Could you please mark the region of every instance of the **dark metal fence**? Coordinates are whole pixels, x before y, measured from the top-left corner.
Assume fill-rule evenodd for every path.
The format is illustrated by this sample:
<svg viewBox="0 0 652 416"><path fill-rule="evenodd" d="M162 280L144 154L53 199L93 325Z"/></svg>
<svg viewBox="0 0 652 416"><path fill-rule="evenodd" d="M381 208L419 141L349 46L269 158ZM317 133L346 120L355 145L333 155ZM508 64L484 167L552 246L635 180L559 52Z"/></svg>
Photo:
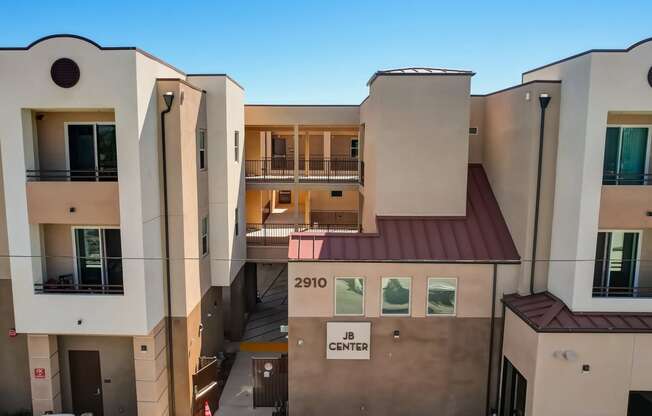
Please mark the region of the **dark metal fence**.
<svg viewBox="0 0 652 416"><path fill-rule="evenodd" d="M648 298L652 297L652 287L615 287L597 286L593 286L593 297L625 297Z"/></svg>
<svg viewBox="0 0 652 416"><path fill-rule="evenodd" d="M267 358L261 357L252 357L253 397L253 407L278 407L279 405L288 401L288 370L287 355L284 354L280 357Z"/></svg>
<svg viewBox="0 0 652 416"><path fill-rule="evenodd" d="M294 159L284 158L267 158L269 159L251 160L245 160L245 176L248 182L294 182L295 174L300 182L309 183L326 183L330 182L353 183L363 183L363 162L357 159L344 158L322 159L300 159L295 173L295 166Z"/></svg>
<svg viewBox="0 0 652 416"><path fill-rule="evenodd" d="M35 293L42 294L107 294L112 295L125 293L123 285L99 284L57 283L46 282L46 283L34 283Z"/></svg>
<svg viewBox="0 0 652 416"><path fill-rule="evenodd" d="M118 181L118 173L117 169L101 168L102 169L86 170L26 170L27 181Z"/></svg>
<svg viewBox="0 0 652 416"><path fill-rule="evenodd" d="M289 240L289 235L296 232L346 232L353 233L359 231L359 226L356 224L271 224L247 223L247 243L251 245L263 245L267 246L280 245L287 245Z"/></svg>
<svg viewBox="0 0 652 416"><path fill-rule="evenodd" d="M634 174L621 173L617 173L612 171L607 171L603 173L603 185L652 185L652 173Z"/></svg>

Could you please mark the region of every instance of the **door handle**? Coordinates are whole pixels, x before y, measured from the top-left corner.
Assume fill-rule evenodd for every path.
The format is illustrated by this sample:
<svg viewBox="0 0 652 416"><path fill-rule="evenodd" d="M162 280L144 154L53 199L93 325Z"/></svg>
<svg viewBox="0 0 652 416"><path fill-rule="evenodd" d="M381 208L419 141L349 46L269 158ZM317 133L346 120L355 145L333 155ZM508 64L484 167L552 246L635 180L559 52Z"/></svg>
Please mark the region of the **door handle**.
<svg viewBox="0 0 652 416"><path fill-rule="evenodd" d="M98 387L95 393L94 394L95 396L99 396L101 395L101 391L99 387Z"/></svg>

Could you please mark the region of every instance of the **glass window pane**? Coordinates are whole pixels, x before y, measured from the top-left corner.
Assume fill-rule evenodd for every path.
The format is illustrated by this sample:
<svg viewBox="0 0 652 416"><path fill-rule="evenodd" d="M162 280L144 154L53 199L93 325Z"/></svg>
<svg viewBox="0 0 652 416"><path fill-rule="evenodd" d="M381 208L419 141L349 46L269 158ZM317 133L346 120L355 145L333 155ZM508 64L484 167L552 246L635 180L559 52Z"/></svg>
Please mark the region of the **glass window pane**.
<svg viewBox="0 0 652 416"><path fill-rule="evenodd" d="M428 302L427 311L428 315L438 315L442 314L447 315L453 315L455 312L456 287L457 283L456 279L452 278L430 278L428 281Z"/></svg>
<svg viewBox="0 0 652 416"><path fill-rule="evenodd" d="M382 278L382 315L409 315L410 311L410 300L411 278Z"/></svg>
<svg viewBox="0 0 652 416"><path fill-rule="evenodd" d="M364 296L364 278L336 278L335 291L335 315L362 315L364 312L364 306L363 302Z"/></svg>
<svg viewBox="0 0 652 416"><path fill-rule="evenodd" d="M78 277L81 284L102 284L101 247L99 229L75 229L75 236L77 249Z"/></svg>

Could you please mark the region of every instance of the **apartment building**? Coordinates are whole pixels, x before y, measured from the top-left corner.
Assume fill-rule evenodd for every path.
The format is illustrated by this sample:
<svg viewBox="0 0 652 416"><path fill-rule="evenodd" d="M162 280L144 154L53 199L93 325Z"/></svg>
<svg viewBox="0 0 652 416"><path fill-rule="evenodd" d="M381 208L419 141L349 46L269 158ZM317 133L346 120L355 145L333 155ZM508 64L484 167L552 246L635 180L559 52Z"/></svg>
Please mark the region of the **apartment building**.
<svg viewBox="0 0 652 416"><path fill-rule="evenodd" d="M1 321L10 335L0 342L0 360L18 379L0 381L0 405L12 410L30 406L34 412L92 410L95 414L186 415L197 411L196 403L213 394L206 377L227 339L238 342L251 332L247 321L268 289L259 286L269 277L287 280L287 288L275 293L286 316L261 328L242 349L287 351L287 375L262 377L254 389L277 388L271 380L286 380L291 414L596 415L648 415L652 404L652 191L650 178L652 111L652 38L620 50L592 50L524 73L522 83L487 95L471 95L472 70L407 68L375 72L368 82L369 96L359 105L244 105L244 89L226 74L187 74L136 48L104 47L78 36L60 35L39 40L26 47L0 49L0 86L13 98L0 104L3 213L0 228Z"/></svg>

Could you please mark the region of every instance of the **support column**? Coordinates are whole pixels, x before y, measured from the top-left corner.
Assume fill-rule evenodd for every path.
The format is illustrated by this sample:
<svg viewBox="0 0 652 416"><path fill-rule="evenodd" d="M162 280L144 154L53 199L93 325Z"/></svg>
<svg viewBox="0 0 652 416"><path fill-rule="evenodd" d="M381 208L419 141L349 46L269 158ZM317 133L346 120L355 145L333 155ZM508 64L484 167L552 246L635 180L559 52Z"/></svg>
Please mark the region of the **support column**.
<svg viewBox="0 0 652 416"><path fill-rule="evenodd" d="M259 159L264 160L262 159L266 159L266 153L267 155L266 148L266 132L262 131L259 134L259 143L260 155Z"/></svg>
<svg viewBox="0 0 652 416"><path fill-rule="evenodd" d="M310 156L310 136L309 132L307 132L305 138L304 154L305 164L305 174L308 175L309 173L309 166L310 160L309 162Z"/></svg>
<svg viewBox="0 0 652 416"><path fill-rule="evenodd" d="M331 132L324 132L324 141L323 145L324 161L324 168L325 172L324 173L328 175L330 173L331 165Z"/></svg>
<svg viewBox="0 0 652 416"><path fill-rule="evenodd" d="M270 131L266 131L265 134L265 158L271 158L272 156L272 132Z"/></svg>
<svg viewBox="0 0 652 416"><path fill-rule="evenodd" d="M300 205L299 203L300 199L300 192L298 188L299 187L295 187L293 191L294 195L294 223L299 225L300 221L300 213L299 209Z"/></svg>
<svg viewBox="0 0 652 416"><path fill-rule="evenodd" d="M311 196L311 191L307 191L306 194L305 202L304 207L304 223L307 224L311 224L311 218L310 214L311 208L311 200L310 202Z"/></svg>
<svg viewBox="0 0 652 416"><path fill-rule="evenodd" d="M165 317L148 336L138 337L133 338L134 359L137 399L138 416L151 415L160 416L174 413L168 411L169 406L168 393L167 344Z"/></svg>
<svg viewBox="0 0 652 416"><path fill-rule="evenodd" d="M294 131L293 135L294 143L294 182L297 183L299 182L299 154L300 150L299 145L299 126L294 124Z"/></svg>
<svg viewBox="0 0 652 416"><path fill-rule="evenodd" d="M57 337L48 335L28 335L28 347L32 404L32 410L34 415L41 415L48 411L58 413L62 413L60 372L58 350Z"/></svg>

